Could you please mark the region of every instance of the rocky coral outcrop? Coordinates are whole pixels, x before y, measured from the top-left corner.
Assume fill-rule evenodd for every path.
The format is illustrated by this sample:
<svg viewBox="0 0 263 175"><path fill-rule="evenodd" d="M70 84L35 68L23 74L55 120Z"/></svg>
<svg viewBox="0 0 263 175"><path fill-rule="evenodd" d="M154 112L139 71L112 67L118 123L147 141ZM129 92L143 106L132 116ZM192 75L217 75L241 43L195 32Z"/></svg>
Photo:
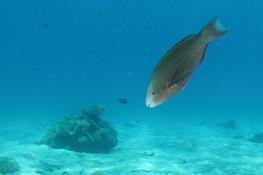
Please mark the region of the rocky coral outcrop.
<svg viewBox="0 0 263 175"><path fill-rule="evenodd" d="M90 174L92 175L106 175L104 172L100 171L96 171L92 173Z"/></svg>
<svg viewBox="0 0 263 175"><path fill-rule="evenodd" d="M7 174L14 173L20 170L20 167L18 162L14 159L10 157L1 156L0 159L0 174L5 174L3 175Z"/></svg>
<svg viewBox="0 0 263 175"><path fill-rule="evenodd" d="M100 116L105 113L105 109L101 106L97 105L93 105L86 108L84 108L78 115L73 117L69 117L62 121L57 123L50 131L46 136L44 136L40 142L42 144L46 144L52 148L61 149L65 149L74 151L78 152L99 153L109 153L117 144L117 131L113 128L111 124L101 119Z"/></svg>
<svg viewBox="0 0 263 175"><path fill-rule="evenodd" d="M263 133L260 133L256 134L252 137L248 140L255 143L263 143Z"/></svg>
<svg viewBox="0 0 263 175"><path fill-rule="evenodd" d="M223 122L218 124L218 126L228 129L236 129L237 128L237 124L236 124L235 120L229 120L225 122Z"/></svg>

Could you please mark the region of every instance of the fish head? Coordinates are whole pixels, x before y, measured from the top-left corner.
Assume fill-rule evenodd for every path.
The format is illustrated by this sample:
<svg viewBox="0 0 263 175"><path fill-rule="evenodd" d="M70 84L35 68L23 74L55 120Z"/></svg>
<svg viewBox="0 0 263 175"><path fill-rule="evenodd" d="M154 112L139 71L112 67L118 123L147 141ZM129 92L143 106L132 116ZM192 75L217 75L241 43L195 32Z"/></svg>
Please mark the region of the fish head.
<svg viewBox="0 0 263 175"><path fill-rule="evenodd" d="M150 83L150 85L148 86L146 98L146 106L152 108L157 106L163 103L167 100L177 91L178 91L178 87L175 83L173 86L169 87L161 84L157 84L155 85L154 83Z"/></svg>

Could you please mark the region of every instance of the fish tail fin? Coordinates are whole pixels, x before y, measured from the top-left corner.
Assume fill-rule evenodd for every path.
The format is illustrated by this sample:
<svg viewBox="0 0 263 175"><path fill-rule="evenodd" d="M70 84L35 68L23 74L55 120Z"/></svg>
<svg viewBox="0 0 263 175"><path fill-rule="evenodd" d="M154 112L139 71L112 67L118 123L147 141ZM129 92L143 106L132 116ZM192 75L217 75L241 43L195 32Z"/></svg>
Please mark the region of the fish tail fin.
<svg viewBox="0 0 263 175"><path fill-rule="evenodd" d="M216 39L216 38L221 36L228 32L220 22L218 19L219 18L215 18L211 20L208 24L204 26L202 30L200 32L201 35L209 41L214 40L212 39Z"/></svg>

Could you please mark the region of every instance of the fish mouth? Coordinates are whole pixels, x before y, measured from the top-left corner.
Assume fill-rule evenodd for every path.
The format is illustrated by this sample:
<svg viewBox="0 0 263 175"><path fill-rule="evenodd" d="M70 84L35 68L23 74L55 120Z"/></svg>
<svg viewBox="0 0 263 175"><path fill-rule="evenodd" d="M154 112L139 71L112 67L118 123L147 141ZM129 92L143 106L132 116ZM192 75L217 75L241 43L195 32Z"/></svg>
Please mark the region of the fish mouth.
<svg viewBox="0 0 263 175"><path fill-rule="evenodd" d="M151 100L147 99L146 99L146 106L150 108L156 107L158 105L156 104Z"/></svg>
<svg viewBox="0 0 263 175"><path fill-rule="evenodd" d="M153 108L154 106L152 104L148 103L146 103L146 106L150 108Z"/></svg>

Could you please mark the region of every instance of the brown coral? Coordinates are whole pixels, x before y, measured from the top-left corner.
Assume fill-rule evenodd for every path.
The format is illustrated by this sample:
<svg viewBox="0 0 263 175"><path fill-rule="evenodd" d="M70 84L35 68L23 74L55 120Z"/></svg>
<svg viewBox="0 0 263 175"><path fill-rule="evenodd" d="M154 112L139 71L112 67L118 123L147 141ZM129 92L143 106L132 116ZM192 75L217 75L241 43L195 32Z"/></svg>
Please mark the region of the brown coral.
<svg viewBox="0 0 263 175"><path fill-rule="evenodd" d="M106 121L102 120L99 116L104 113L102 107L94 106L86 108L77 116L68 118L62 121L57 123L50 131L46 136L44 136L40 143L49 145L50 147L55 148L62 149L66 149L79 152L100 153L109 153L117 144L117 131L113 128L111 124Z"/></svg>

